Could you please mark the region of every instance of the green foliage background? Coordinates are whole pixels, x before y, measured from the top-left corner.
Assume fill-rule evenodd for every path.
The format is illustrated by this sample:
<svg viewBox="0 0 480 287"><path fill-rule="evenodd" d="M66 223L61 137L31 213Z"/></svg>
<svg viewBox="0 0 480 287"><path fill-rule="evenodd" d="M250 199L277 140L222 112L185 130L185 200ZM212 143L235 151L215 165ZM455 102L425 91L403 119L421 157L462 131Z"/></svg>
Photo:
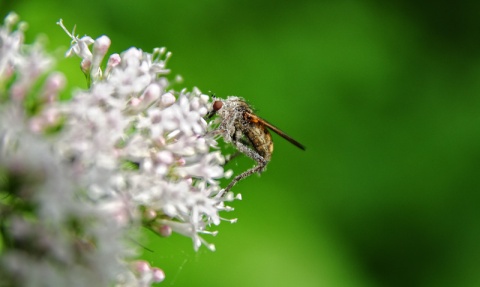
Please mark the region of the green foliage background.
<svg viewBox="0 0 480 287"><path fill-rule="evenodd" d="M307 146L305 153L275 135L275 153L266 173L259 177L252 177L236 186L234 191L242 193L244 200L233 203L237 210L223 216L240 218L237 224L221 223L218 237L205 239L216 244L217 251L212 253L204 248L195 254L188 238L176 236L167 240L147 233L142 244L155 251L144 254L153 264L163 267L168 277L163 286L480 286L480 36L480 1L436 2L363 0L231 1L214 0L200 1L122 1L0 0L0 16L14 9L29 24L28 41L40 32L47 35L49 48L57 51L60 59L70 40L55 23L61 17L69 28L76 24L78 34L96 37L106 33L112 40L111 52L120 52L133 45L148 51L157 46L165 46L174 53L169 65L174 74L182 74L186 88L196 87L219 96L236 95L249 99L261 115ZM86 85L77 59L61 60L58 66L68 74L70 87ZM233 168L238 172L252 164L241 159Z"/></svg>

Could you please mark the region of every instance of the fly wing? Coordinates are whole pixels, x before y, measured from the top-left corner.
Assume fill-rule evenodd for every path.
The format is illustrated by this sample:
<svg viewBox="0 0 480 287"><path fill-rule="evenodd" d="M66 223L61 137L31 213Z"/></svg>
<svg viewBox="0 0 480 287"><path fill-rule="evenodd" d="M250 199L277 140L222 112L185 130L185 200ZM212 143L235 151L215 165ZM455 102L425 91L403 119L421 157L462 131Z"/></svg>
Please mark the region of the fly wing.
<svg viewBox="0 0 480 287"><path fill-rule="evenodd" d="M245 115L246 119L254 123L258 123L262 124L266 126L273 131L297 147L303 150L305 150L305 146L304 146L300 143L289 136L272 124L265 120L251 113L245 111Z"/></svg>

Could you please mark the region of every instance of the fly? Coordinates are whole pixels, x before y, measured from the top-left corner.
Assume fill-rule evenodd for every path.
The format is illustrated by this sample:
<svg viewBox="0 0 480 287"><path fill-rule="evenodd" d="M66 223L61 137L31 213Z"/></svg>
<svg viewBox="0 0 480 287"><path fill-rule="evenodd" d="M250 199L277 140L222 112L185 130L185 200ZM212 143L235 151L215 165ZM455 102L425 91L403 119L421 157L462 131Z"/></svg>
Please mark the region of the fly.
<svg viewBox="0 0 480 287"><path fill-rule="evenodd" d="M242 98L230 96L225 100L216 98L208 115L209 118L216 114L220 117L221 121L214 133L221 135L226 143L232 143L238 151L246 155L255 161L257 165L235 177L230 183L225 190L226 193L237 183L242 180L255 173L262 173L271 159L273 148L273 142L269 129L273 131L300 149L305 150L303 145L289 136L281 130L267 121L259 117L254 113L252 108Z"/></svg>

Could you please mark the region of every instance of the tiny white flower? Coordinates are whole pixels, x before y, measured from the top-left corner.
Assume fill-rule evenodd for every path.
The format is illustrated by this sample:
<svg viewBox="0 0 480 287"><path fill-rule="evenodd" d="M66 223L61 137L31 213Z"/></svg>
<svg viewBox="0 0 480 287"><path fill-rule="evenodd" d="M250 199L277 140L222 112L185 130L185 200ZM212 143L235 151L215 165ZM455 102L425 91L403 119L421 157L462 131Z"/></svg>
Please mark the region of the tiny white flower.
<svg viewBox="0 0 480 287"><path fill-rule="evenodd" d="M176 101L175 97L172 93L168 92L161 96L161 106L163 107L167 107L171 105Z"/></svg>

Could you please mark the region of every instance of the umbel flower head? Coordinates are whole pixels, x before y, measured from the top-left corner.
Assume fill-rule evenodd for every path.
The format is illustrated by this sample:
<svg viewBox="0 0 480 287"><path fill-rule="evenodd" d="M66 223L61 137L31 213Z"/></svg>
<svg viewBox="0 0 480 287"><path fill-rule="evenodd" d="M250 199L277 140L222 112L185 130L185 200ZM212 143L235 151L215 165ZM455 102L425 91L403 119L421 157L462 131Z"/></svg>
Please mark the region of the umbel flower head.
<svg viewBox="0 0 480 287"><path fill-rule="evenodd" d="M106 35L95 40L87 36L80 38L66 29L60 19L58 23L73 40L66 56L77 56L81 58L80 66L87 79L88 89L75 92L68 101L58 101L58 94L63 88L66 78L59 72L49 72L54 62L38 44L28 45L23 43L23 28L15 14L10 14L0 28L0 215L3 219L0 223L0 283L22 286L104 286L113 283L119 286L146 286L164 279L163 271L135 258L134 248L129 240L144 226L164 237L176 232L192 238L195 251L203 245L214 251L214 246L202 238L201 234L217 234L208 228L223 221L218 212L233 210L224 203L235 199L232 193L225 193L218 181L230 173L223 170L224 159L211 132L212 124L205 120L211 98L197 89L176 91L171 89L166 65L171 54L164 48L156 48L151 54L133 47L120 54L109 55L104 68L101 63L107 56L110 40Z"/></svg>
<svg viewBox="0 0 480 287"><path fill-rule="evenodd" d="M121 193L149 216L146 220L151 228L161 230L166 226L173 230L193 238L195 250L199 248L203 240L197 234L205 231L206 226L220 223L219 211L227 209L224 204L225 200L231 200L232 196L224 196L217 181L224 176L223 164L225 160L219 151L211 151L217 144L214 138L208 134L209 125L204 118L208 111L209 97L196 89L191 92L169 90L169 83L165 75L169 73L165 65L170 55L164 48L157 48L150 54L136 48L131 48L121 54L110 55L104 71L99 67L111 43L107 36L102 36L95 40L87 36L80 38L67 31L60 20L58 24L72 37L72 45L67 54L82 57L81 67L90 82L89 90L78 92L62 109L68 116L58 148L65 157L74 159L75 169L104 175L109 174L109 180L91 187L92 195L97 200ZM131 220L127 207L121 217L125 220Z"/></svg>

